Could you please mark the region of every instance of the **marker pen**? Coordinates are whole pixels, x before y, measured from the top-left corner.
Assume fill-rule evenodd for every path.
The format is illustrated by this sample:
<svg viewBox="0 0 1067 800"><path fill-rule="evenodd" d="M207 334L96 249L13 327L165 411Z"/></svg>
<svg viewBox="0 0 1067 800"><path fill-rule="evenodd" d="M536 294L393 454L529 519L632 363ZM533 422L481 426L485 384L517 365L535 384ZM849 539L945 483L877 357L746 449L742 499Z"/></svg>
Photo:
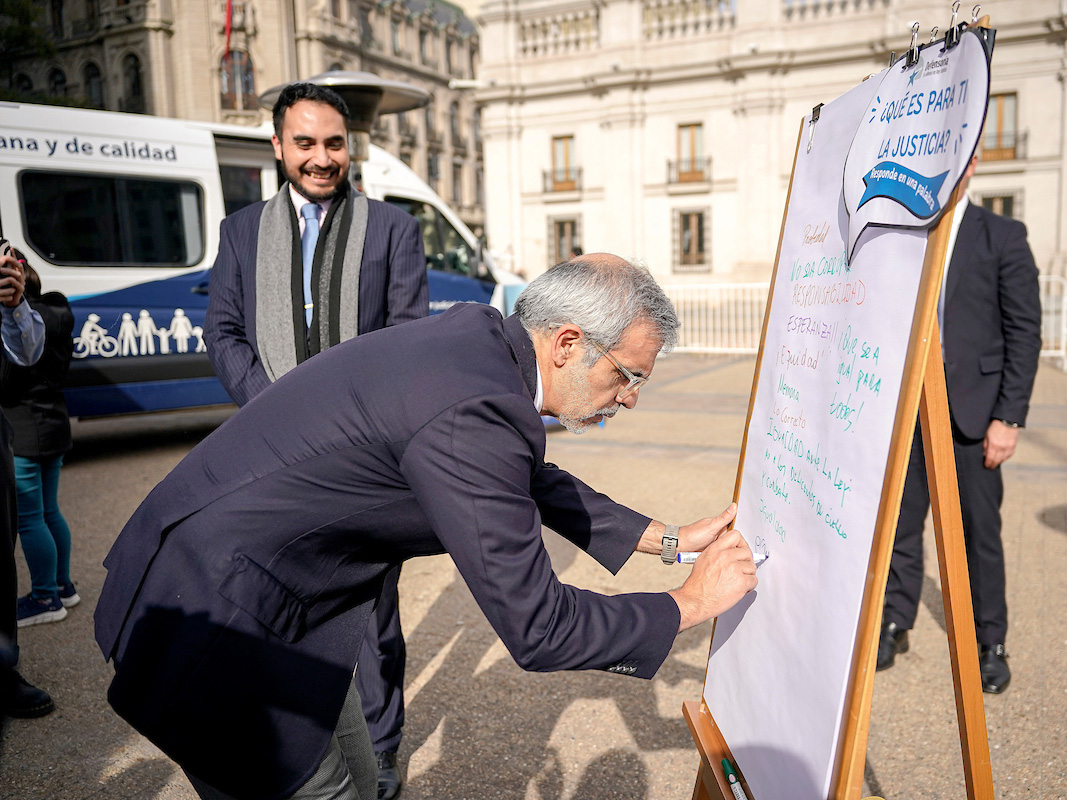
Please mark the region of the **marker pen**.
<svg viewBox="0 0 1067 800"><path fill-rule="evenodd" d="M729 784L735 800L748 800L747 796L742 787L735 771L730 762L727 758L723 758L721 764L726 778Z"/></svg>
<svg viewBox="0 0 1067 800"><path fill-rule="evenodd" d="M676 562L682 564L691 564L696 561L700 554L699 552L686 552L677 552ZM757 568L769 558L769 554L755 553L752 558Z"/></svg>

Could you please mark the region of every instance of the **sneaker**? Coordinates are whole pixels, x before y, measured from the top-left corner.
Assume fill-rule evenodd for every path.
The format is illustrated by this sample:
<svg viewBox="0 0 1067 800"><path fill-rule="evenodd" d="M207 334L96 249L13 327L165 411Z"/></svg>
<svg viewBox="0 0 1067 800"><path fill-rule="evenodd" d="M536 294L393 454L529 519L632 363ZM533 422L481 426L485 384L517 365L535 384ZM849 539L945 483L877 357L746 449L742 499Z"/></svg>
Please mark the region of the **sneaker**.
<svg viewBox="0 0 1067 800"><path fill-rule="evenodd" d="M74 584L72 582L59 585L58 594L62 604L66 608L70 608L79 604L81 599L77 592Z"/></svg>
<svg viewBox="0 0 1067 800"><path fill-rule="evenodd" d="M57 594L45 599L38 599L30 595L17 599L17 626L21 628L31 625L44 623L57 622L65 618L68 612Z"/></svg>

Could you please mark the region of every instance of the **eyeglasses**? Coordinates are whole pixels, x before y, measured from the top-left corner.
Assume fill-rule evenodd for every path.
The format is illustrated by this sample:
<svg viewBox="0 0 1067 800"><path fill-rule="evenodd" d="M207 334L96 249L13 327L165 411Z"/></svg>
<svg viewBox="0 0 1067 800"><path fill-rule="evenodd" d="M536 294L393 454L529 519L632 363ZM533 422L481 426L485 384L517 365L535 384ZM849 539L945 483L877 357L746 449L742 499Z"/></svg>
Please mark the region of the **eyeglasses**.
<svg viewBox="0 0 1067 800"><path fill-rule="evenodd" d="M627 382L625 386L617 392L616 397L621 403L636 394L649 378L635 375L615 359L604 346L592 338L584 337L594 348L610 361Z"/></svg>

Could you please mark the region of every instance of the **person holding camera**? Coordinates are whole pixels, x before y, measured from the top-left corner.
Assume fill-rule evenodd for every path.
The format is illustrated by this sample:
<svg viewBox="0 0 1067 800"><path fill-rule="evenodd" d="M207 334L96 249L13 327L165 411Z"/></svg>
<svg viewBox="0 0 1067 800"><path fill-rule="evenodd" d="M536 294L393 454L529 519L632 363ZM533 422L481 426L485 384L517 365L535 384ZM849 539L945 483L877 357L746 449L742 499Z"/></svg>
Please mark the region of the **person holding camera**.
<svg viewBox="0 0 1067 800"><path fill-rule="evenodd" d="M16 616L17 576L15 561L15 541L17 534L17 499L10 426L5 416L0 412L0 717L5 715L22 718L38 717L50 713L56 707L49 694L26 681L17 671L18 653ZM16 397L23 388L12 366L27 366L36 362L43 352L45 328L42 317L25 302L23 273L6 240L0 239L0 361L0 390L5 398Z"/></svg>
<svg viewBox="0 0 1067 800"><path fill-rule="evenodd" d="M45 349L40 359L32 366L13 368L26 388L18 403L4 408L13 429L20 539L30 573L32 588L30 593L18 599L17 621L18 627L60 621L67 616L67 609L78 604L80 598L69 575L71 540L69 527L58 506L58 485L63 456L71 447L71 428L62 386L72 357L74 317L66 298L59 292L42 293L40 278L21 253L15 249L14 254L25 275L25 294L31 306L45 321Z"/></svg>

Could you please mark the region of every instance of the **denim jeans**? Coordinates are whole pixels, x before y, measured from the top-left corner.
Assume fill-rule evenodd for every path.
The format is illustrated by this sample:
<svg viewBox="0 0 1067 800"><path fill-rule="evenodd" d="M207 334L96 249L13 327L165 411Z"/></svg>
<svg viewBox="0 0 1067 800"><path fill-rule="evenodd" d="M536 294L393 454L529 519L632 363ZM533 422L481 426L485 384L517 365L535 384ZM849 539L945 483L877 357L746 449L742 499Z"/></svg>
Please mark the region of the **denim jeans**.
<svg viewBox="0 0 1067 800"><path fill-rule="evenodd" d="M38 460L15 456L15 467L18 506L19 534L31 577L32 595L36 598L44 598L57 594L59 585L70 582L69 571L71 536L68 525L59 509L57 496L62 456Z"/></svg>

